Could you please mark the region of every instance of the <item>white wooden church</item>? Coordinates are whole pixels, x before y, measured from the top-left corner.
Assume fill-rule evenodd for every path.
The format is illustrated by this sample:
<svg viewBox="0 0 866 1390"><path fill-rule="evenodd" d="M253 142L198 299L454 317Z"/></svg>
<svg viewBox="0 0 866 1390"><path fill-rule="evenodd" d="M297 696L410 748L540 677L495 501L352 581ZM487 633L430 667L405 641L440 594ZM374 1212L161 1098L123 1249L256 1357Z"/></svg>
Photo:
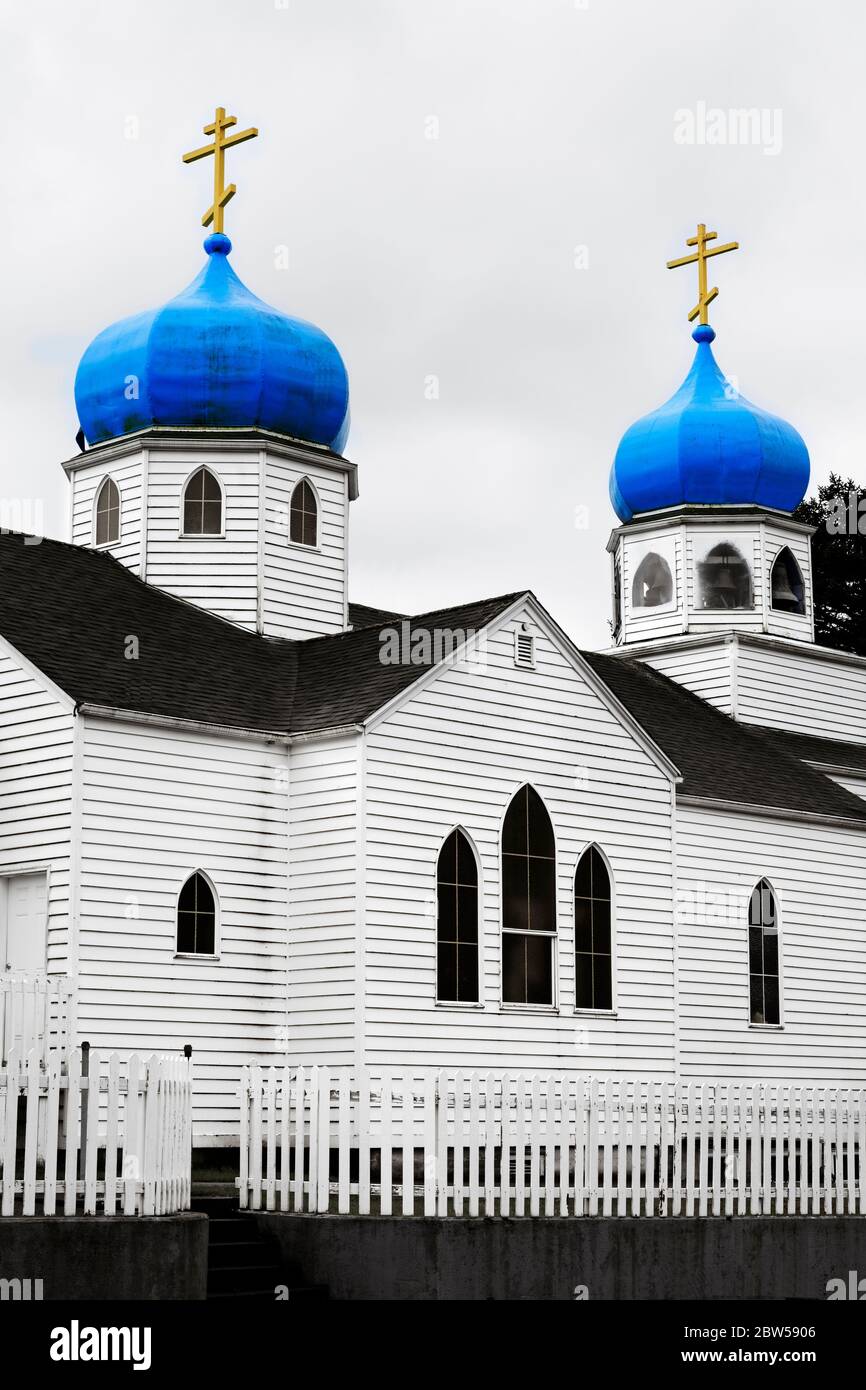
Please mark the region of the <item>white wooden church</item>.
<svg viewBox="0 0 866 1390"><path fill-rule="evenodd" d="M201 274L166 305L111 326L85 350L75 384L82 448L64 464L71 497L69 542L6 534L0 537L0 885L0 1008L21 981L45 980L72 1040L126 1053L194 1049L198 1144L234 1142L240 1067L280 1059L338 1067L515 1068L663 1079L764 1079L866 1085L866 660L814 644L809 530L790 517L808 485L808 454L796 430L738 396L714 361L703 295L694 366L673 399L626 431L612 466L611 496L620 520L608 543L615 647L602 655L580 651L529 591L412 617L349 602L348 532L359 479L346 451L349 382L337 349L321 331L262 303L232 272L219 197ZM232 122L217 112L215 146Z"/></svg>

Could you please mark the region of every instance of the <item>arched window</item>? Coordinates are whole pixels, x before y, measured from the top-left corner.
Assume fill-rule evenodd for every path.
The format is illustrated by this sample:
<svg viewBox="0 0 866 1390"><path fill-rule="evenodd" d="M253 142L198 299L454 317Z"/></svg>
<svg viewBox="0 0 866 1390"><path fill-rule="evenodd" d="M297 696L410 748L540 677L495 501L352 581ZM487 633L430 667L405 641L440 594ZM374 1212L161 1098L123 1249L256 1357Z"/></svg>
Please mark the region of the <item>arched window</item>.
<svg viewBox="0 0 866 1390"><path fill-rule="evenodd" d="M701 607L708 610L749 609L753 607L751 575L748 565L736 547L725 541L713 547L698 567L698 575Z"/></svg>
<svg viewBox="0 0 866 1390"><path fill-rule="evenodd" d="M752 891L749 907L749 963L750 985L750 1019L753 1024L778 1024L780 1019L779 958L779 936L776 904L771 885L763 878Z"/></svg>
<svg viewBox="0 0 866 1390"><path fill-rule="evenodd" d="M204 874L196 870L186 881L180 891L177 910L177 953L182 954L214 955L216 942L216 903L214 891Z"/></svg>
<svg viewBox="0 0 866 1390"><path fill-rule="evenodd" d="M673 581L669 565L663 557L655 553L648 553L641 561L636 571L632 587L632 608L649 608L671 603L673 596Z"/></svg>
<svg viewBox="0 0 866 1390"><path fill-rule="evenodd" d="M223 527L223 500L222 491L219 481L209 469L202 467L190 477L184 490L183 507L183 534L188 536L197 535L221 535Z"/></svg>
<svg viewBox="0 0 866 1390"><path fill-rule="evenodd" d="M468 837L457 828L445 840L440 851L437 868L437 999L441 1001L462 1002L479 1002L478 947L478 873L476 859Z"/></svg>
<svg viewBox="0 0 866 1390"><path fill-rule="evenodd" d="M787 547L783 547L778 554L772 567L771 580L771 605L773 609L799 614L805 614L805 586L800 568L791 550Z"/></svg>
<svg viewBox="0 0 866 1390"><path fill-rule="evenodd" d="M316 496L313 487L307 479L302 479L294 488L291 499L290 512L290 538L292 542L315 547L318 542L318 508Z"/></svg>
<svg viewBox="0 0 866 1390"><path fill-rule="evenodd" d="M600 852L594 844L584 852L578 864L575 879L575 1001L577 1008L606 1010L612 1008L611 885L608 869Z"/></svg>
<svg viewBox="0 0 866 1390"><path fill-rule="evenodd" d="M553 1004L553 951L556 921L555 848L553 828L542 799L531 786L525 785L514 796L505 815L502 842L502 910L503 914L502 973L503 1002L527 1004Z"/></svg>
<svg viewBox="0 0 866 1390"><path fill-rule="evenodd" d="M97 495L95 513L95 542L97 546L117 543L120 538L120 495L116 484L110 477L106 477L101 484Z"/></svg>

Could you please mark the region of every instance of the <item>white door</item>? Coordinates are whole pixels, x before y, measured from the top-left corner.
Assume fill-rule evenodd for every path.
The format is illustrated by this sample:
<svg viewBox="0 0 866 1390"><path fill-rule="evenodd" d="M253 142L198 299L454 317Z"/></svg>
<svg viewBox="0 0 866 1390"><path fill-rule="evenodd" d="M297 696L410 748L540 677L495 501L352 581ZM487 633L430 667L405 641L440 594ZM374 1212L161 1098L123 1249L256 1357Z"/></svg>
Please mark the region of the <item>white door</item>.
<svg viewBox="0 0 866 1390"><path fill-rule="evenodd" d="M47 876L43 873L13 875L6 879L5 940L4 944L5 955L0 957L0 967L11 973L31 975L44 973L46 968L47 894Z"/></svg>

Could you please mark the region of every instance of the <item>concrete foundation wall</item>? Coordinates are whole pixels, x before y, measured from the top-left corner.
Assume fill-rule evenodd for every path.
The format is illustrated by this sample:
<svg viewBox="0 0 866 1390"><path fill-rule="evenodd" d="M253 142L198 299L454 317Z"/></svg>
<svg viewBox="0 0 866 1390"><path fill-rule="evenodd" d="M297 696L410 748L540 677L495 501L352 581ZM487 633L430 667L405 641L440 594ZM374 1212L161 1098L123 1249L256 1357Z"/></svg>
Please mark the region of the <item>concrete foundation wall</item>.
<svg viewBox="0 0 866 1390"><path fill-rule="evenodd" d="M558 1218L476 1220L329 1216L258 1213L257 1225L278 1240L285 1258L297 1261L311 1282L328 1284L332 1298L358 1300L572 1300L577 1286L585 1286L588 1299L641 1300L793 1299L826 1300L828 1279L847 1279L851 1270L866 1278L866 1220L859 1218L576 1219Z"/></svg>
<svg viewBox="0 0 866 1390"><path fill-rule="evenodd" d="M188 1213L167 1217L0 1217L0 1281L41 1279L43 1300L198 1300L206 1298L208 1256L208 1221L205 1215ZM0 1298L15 1297L15 1291L0 1283Z"/></svg>

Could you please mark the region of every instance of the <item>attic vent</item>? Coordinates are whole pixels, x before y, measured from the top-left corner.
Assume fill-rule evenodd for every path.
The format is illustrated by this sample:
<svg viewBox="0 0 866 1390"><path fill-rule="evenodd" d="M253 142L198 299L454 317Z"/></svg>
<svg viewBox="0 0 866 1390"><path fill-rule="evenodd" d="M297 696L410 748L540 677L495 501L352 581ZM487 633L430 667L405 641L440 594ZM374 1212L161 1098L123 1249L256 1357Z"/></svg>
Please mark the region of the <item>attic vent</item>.
<svg viewBox="0 0 866 1390"><path fill-rule="evenodd" d="M535 665L534 636L530 633L526 624L522 624L515 633L515 651L514 660L516 666L533 669Z"/></svg>

